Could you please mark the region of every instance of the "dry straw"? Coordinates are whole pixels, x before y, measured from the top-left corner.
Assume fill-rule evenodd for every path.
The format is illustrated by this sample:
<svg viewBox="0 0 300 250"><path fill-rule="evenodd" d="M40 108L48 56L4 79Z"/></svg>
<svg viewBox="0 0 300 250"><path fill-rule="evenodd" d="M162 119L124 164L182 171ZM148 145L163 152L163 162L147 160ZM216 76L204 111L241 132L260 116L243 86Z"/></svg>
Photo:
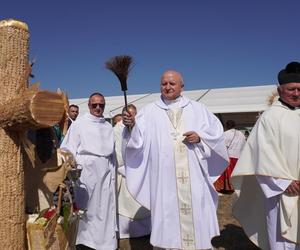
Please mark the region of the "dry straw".
<svg viewBox="0 0 300 250"><path fill-rule="evenodd" d="M21 154L21 150L18 133L8 131L0 129L0 219L0 240L2 249L11 249L12 243L16 249L24 249L24 244L25 234L24 230L25 226L24 199L24 180L23 159ZM29 35L27 25L17 21L5 20L0 22L0 84L1 88L0 97L0 105L6 103L6 109L10 109L12 102L8 102L16 97L20 92L24 92L28 85L27 78Z"/></svg>
<svg viewBox="0 0 300 250"><path fill-rule="evenodd" d="M60 95L46 91L38 91L36 88L28 89L28 79L31 71L28 59L29 39L29 34L27 24L14 20L4 20L0 22L0 85L1 89L0 96L0 199L0 235L1 249L11 249L12 243L15 249L25 249L25 206L23 157L24 150L23 150L21 137L24 139L23 135L28 128L34 128L51 126L60 121L64 112L64 102Z"/></svg>

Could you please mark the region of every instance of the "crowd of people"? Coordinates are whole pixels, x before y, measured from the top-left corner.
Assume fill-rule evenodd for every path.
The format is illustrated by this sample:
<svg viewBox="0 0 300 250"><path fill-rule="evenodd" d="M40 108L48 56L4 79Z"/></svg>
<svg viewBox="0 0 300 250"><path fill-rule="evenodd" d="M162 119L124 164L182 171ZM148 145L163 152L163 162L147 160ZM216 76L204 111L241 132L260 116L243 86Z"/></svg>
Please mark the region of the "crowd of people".
<svg viewBox="0 0 300 250"><path fill-rule="evenodd" d="M233 193L236 189L238 198L233 210L234 214L251 240L263 249L300 249L300 236L298 228L300 217L299 195L300 191L300 108L300 63L292 62L278 73L278 90L279 98L269 109L262 113L248 137L238 130L234 121L227 121L225 134L220 120L202 104L189 99L182 94L184 87L183 78L179 72L172 70L165 71L161 77L160 87L161 97L157 100L138 111L131 103L113 118L113 126L104 119L105 97L100 93L92 93L88 102L89 112L78 118L79 108L75 104L69 107L70 126L66 135L63 139L60 148L73 154L76 160L76 168L83 169L75 189L75 198L77 206L86 212L79 222L75 249L115 250L118 246L118 239L142 237L150 235L150 242L154 249L187 249L192 250L212 248L211 239L220 234L217 215L218 193Z"/></svg>

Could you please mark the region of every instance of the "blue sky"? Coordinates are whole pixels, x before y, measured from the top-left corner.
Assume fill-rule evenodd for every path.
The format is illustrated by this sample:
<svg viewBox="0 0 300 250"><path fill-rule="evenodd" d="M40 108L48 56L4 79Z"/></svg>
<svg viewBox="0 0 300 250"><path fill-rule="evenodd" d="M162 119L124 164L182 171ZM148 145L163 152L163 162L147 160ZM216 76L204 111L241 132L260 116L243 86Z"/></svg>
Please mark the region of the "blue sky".
<svg viewBox="0 0 300 250"><path fill-rule="evenodd" d="M173 69L182 72L185 82L185 90L272 84L277 83L276 73L292 60L300 61L300 34L299 29L300 17L299 13L300 1L294 0L254 0L250 1L236 0L219 1L211 0L158 0L148 1L112 0L108 1L96 0L59 0L44 1L22 0L17 1L5 1L0 4L0 19L14 18L24 21L29 25L31 37L30 44L30 58L36 57L37 61L33 70L35 77L32 82L40 81L42 89L54 91L59 88L67 92L70 98L86 97L94 91L101 91L105 96L122 95L119 84L115 76L103 66L105 61L116 55L128 54L132 56L135 63L128 79L128 94L158 92L160 76L164 70Z"/></svg>

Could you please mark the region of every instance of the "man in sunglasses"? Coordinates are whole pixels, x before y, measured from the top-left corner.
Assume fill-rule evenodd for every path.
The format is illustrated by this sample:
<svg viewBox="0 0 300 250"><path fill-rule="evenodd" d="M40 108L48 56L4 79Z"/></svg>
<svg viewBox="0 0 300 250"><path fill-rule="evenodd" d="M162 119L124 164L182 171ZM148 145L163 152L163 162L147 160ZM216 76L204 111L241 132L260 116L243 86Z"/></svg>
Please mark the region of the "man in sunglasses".
<svg viewBox="0 0 300 250"><path fill-rule="evenodd" d="M69 151L73 154L76 160L77 167L82 169L81 175L77 183L75 191L75 200L78 207L86 212L80 220L76 242L76 249L117 249L117 243L115 230L116 226L115 188L115 169L113 156L114 148L114 139L112 125L104 120L103 114L105 106L105 97L100 93L93 93L89 98L88 106L90 111L76 120L69 129L61 145L61 149Z"/></svg>

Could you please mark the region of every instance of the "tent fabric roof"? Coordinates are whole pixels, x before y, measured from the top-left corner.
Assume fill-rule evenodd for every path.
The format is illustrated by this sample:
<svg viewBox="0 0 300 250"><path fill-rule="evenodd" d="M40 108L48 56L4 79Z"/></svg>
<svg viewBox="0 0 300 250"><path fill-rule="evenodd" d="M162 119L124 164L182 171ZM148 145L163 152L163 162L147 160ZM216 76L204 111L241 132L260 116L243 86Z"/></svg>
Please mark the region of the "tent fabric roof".
<svg viewBox="0 0 300 250"><path fill-rule="evenodd" d="M198 101L206 105L211 112L216 113L233 113L256 112L265 110L268 106L268 99L276 90L276 85L263 85L261 86L238 87L232 88L206 89L202 90L184 91L182 94L195 101ZM111 118L115 115L121 112L124 105L124 100L123 95L119 96L115 96L105 97L106 101L106 106L104 114L104 118ZM149 94L129 95L127 97L128 103L134 104L137 108L139 110L146 105L156 100L160 97L160 93L147 93ZM69 99L70 104L75 104L79 106L80 116L88 111L88 98L83 98L79 99Z"/></svg>

